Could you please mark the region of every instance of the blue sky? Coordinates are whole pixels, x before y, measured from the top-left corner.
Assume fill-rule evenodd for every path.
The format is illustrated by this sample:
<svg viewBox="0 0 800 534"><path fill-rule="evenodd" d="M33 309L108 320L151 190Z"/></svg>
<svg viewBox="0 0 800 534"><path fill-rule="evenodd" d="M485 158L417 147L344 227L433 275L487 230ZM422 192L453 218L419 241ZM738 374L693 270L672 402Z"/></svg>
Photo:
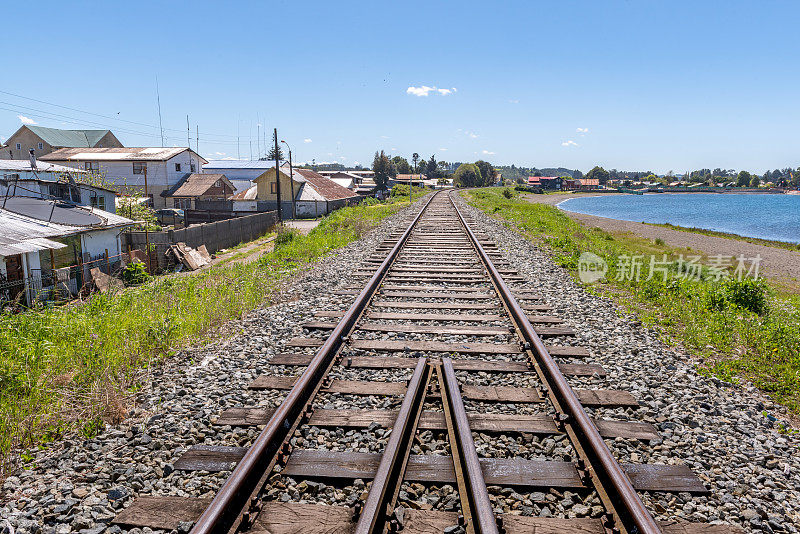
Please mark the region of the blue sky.
<svg viewBox="0 0 800 534"><path fill-rule="evenodd" d="M200 128L200 152L208 158L249 157L251 140L257 156L257 123L291 143L296 159L369 164L376 148L408 157L413 152L450 161L488 160L494 163L588 169L596 164L623 170L683 171L705 167L742 168L755 171L800 165L800 41L797 37L800 2L553 1L541 2L278 2L262 3L37 3L35 9L18 2L3 7L4 64L0 89L0 136L9 137L25 119L49 127L109 127L127 146L161 145L156 100L157 76L167 145L186 145L186 114L190 120L191 144L195 149L195 127Z"/></svg>

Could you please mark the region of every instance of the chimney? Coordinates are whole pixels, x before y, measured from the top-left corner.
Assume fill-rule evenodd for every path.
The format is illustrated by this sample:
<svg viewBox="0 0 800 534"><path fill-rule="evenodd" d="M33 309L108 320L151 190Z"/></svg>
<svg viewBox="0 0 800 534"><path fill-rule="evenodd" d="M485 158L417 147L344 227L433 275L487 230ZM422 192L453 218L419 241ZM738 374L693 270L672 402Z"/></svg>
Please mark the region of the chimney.
<svg viewBox="0 0 800 534"><path fill-rule="evenodd" d="M32 170L37 170L37 165L36 158L34 153L34 149L30 149L30 163Z"/></svg>

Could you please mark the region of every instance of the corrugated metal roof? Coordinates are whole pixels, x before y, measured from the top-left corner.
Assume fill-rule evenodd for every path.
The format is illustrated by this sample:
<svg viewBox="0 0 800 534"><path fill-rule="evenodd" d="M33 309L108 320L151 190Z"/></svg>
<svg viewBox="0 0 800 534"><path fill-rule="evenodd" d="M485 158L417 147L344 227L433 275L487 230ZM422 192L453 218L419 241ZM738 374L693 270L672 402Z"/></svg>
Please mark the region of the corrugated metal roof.
<svg viewBox="0 0 800 534"><path fill-rule="evenodd" d="M356 197L358 195L352 191L313 171L305 169L295 169L294 172L300 175L326 200L335 200Z"/></svg>
<svg viewBox="0 0 800 534"><path fill-rule="evenodd" d="M230 187L232 192L235 188L224 174L207 174L193 173L179 181L169 190L162 196L181 197L195 197L203 195L208 189L214 186L217 180L222 180Z"/></svg>
<svg viewBox="0 0 800 534"><path fill-rule="evenodd" d="M12 160L2 159L0 162L0 171L34 171L31 166L30 160ZM36 172L56 172L79 173L86 173L86 171L47 162L37 162Z"/></svg>
<svg viewBox="0 0 800 534"><path fill-rule="evenodd" d="M66 247L65 244L60 243L43 238L33 238L18 243L4 244L0 244L0 256L8 256L48 249L57 249Z"/></svg>
<svg viewBox="0 0 800 534"><path fill-rule="evenodd" d="M192 149L185 147L126 147L122 148L62 148L39 158L43 161L166 161L186 151L196 154ZM198 155L205 165L206 159Z"/></svg>
<svg viewBox="0 0 800 534"><path fill-rule="evenodd" d="M230 197L230 200L257 200L257 187L258 186L254 185Z"/></svg>
<svg viewBox="0 0 800 534"><path fill-rule="evenodd" d="M30 130L50 145L54 147L93 147L111 130L66 130L36 126L27 126Z"/></svg>
<svg viewBox="0 0 800 534"><path fill-rule="evenodd" d="M204 169L212 170L235 169L260 169L267 170L275 167L275 161L253 160L209 160L208 163L204 164Z"/></svg>

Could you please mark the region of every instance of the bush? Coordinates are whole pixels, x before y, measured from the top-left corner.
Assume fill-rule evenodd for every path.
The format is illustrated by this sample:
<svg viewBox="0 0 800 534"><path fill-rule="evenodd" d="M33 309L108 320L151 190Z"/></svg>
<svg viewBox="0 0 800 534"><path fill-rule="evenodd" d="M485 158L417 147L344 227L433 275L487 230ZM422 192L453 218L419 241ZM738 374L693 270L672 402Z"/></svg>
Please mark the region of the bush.
<svg viewBox="0 0 800 534"><path fill-rule="evenodd" d="M278 232L276 239L276 247L284 246L292 241L299 236L299 232L297 230L286 227L281 227Z"/></svg>
<svg viewBox="0 0 800 534"><path fill-rule="evenodd" d="M129 286L136 285L140 285L148 281L150 277L146 270L144 263L137 261L133 261L124 268L122 272L122 278L125 284Z"/></svg>
<svg viewBox="0 0 800 534"><path fill-rule="evenodd" d="M404 184L398 184L393 186L391 190L391 196L409 196L409 186Z"/></svg>
<svg viewBox="0 0 800 534"><path fill-rule="evenodd" d="M767 294L767 285L763 279L744 278L740 280L731 278L724 281L723 286L725 297L728 302L762 316L768 312Z"/></svg>
<svg viewBox="0 0 800 534"><path fill-rule="evenodd" d="M505 188L502 193L503 195L506 199L510 199L513 197L513 193L509 188Z"/></svg>

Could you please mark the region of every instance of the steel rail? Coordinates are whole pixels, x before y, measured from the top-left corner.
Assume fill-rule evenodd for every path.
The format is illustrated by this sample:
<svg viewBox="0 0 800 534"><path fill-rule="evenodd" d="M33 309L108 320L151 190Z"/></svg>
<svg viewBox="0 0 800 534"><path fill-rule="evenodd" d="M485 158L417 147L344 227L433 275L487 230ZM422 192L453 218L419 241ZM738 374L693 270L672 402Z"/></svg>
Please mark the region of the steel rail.
<svg viewBox="0 0 800 534"><path fill-rule="evenodd" d="M440 391L447 424L452 457L458 483L466 529L469 534L500 534L490 501L479 458L474 443L467 415L451 358L443 358L441 365L436 367L440 382Z"/></svg>
<svg viewBox="0 0 800 534"><path fill-rule="evenodd" d="M380 534L384 532L389 518L393 510L400 490L425 399L431 373L427 358L420 358L413 374L383 454L371 487L360 514L353 534Z"/></svg>
<svg viewBox="0 0 800 534"><path fill-rule="evenodd" d="M488 272L500 297L504 302L543 374L551 393L567 418L562 422L573 430L577 440L585 453L597 480L593 482L612 500L615 519L626 532L642 534L661 534L661 529L644 505L630 481L614 457L556 363L535 331L526 314L467 223L452 197L447 195L474 247Z"/></svg>
<svg viewBox="0 0 800 534"><path fill-rule="evenodd" d="M231 532L238 528L250 504L255 501L258 493L269 475L287 439L298 425L309 402L321 386L322 379L332 366L339 350L382 281L386 273L434 197L435 193L427 201L365 286L294 385L242 459L191 530L191 534L221 534Z"/></svg>

